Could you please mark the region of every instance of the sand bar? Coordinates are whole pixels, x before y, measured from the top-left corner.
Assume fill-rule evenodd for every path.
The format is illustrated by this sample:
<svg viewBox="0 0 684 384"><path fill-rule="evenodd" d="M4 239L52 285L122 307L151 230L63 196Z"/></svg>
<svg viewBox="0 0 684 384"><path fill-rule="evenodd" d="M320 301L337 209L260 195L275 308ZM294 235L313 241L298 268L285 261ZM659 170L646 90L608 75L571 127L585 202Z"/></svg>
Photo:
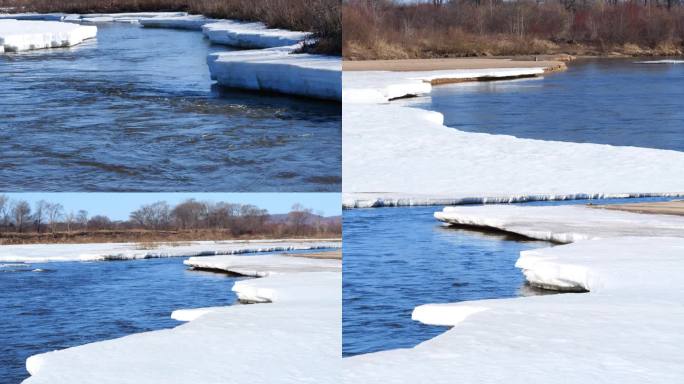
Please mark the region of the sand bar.
<svg viewBox="0 0 684 384"><path fill-rule="evenodd" d="M629 212L647 214L660 214L684 216L684 200L674 200L676 201L662 202L652 202L636 203L613 205L589 205L591 208L596 208Z"/></svg>
<svg viewBox="0 0 684 384"><path fill-rule="evenodd" d="M450 70L477 69L502 68L525 68L544 67L547 72L562 70L566 68L564 61L550 60L537 61L531 60L515 60L507 58L486 59L480 58L445 58L443 59L423 59L389 60L347 61L343 61L343 71L398 71L402 72L411 71L427 71Z"/></svg>

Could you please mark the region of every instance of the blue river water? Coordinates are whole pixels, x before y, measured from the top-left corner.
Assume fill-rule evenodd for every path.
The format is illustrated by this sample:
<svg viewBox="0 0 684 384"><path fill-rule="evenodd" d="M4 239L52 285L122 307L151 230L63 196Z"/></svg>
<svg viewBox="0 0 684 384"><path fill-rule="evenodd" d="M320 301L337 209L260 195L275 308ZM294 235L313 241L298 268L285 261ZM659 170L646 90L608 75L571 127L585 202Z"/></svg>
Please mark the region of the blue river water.
<svg viewBox="0 0 684 384"><path fill-rule="evenodd" d="M0 190L9 191L251 191L339 191L341 187L341 104L299 98L219 89L213 85L206 62L207 53L231 49L210 44L199 31L142 28L134 24L98 24L98 38L68 49L41 50L0 56Z"/></svg>
<svg viewBox="0 0 684 384"><path fill-rule="evenodd" d="M513 297L549 293L526 286L523 275L514 265L522 250L552 246L552 243L531 240L499 232L488 232L444 226L433 218L433 213L443 207L394 207L386 208L344 210L343 317L343 357L390 349L411 347L447 331L447 327L429 326L410 320L414 307L424 304ZM605 200L526 203L526 205L549 205L599 203L604 204L645 201L660 201L669 199L638 199L620 200Z"/></svg>
<svg viewBox="0 0 684 384"><path fill-rule="evenodd" d="M16 384L28 377L25 367L26 358L35 354L123 336L135 333L177 326L181 323L170 318L171 312L175 309L230 305L237 300L231 288L238 278L222 274L187 270L181 258L93 262L68 262L22 265L18 264L0 264L0 381L4 384Z"/></svg>
<svg viewBox="0 0 684 384"><path fill-rule="evenodd" d="M684 151L684 109L681 104L684 99L684 64L637 64L638 59L625 59L583 59L569 63L567 71L547 75L542 78L495 82L466 83L434 87L430 96L410 101L412 105L443 113L446 125L463 131L510 135L522 138L644 147Z"/></svg>

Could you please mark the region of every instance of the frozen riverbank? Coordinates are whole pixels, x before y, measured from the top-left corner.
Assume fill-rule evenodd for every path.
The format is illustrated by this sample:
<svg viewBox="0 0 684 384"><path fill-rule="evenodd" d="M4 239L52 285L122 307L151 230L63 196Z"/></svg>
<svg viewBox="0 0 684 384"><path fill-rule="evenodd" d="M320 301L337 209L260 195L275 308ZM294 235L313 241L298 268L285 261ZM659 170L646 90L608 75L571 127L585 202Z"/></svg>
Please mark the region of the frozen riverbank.
<svg viewBox="0 0 684 384"><path fill-rule="evenodd" d="M233 289L241 300L268 304L230 306L174 312L174 318L192 321L173 329L137 334L117 339L34 356L28 359L27 367L32 377L26 380L26 384L87 382L110 383L209 383L213 382L290 383L312 382L319 383L335 383L339 381L340 373L341 262L336 260L337 266L334 272L330 272L329 260L308 259L310 265L300 270L293 268L284 274L281 267L291 261L299 264L301 259L284 256L261 257L258 263L250 257L210 257L202 260L204 264L231 272L241 271L245 266L266 278L238 281ZM316 265L321 265L320 271L314 272Z"/></svg>
<svg viewBox="0 0 684 384"><path fill-rule="evenodd" d="M216 55L209 55L208 62L212 76L222 87L287 94L327 100L342 101L341 57L314 54L296 53L305 41L312 42L312 34L308 32L269 28L261 22L245 22L207 18L201 15L162 12L157 13L79 14L32 14L0 15L0 18L15 18L25 20L54 20L72 23L93 24L115 22L137 23L146 28L163 28L193 30L202 30L204 34L212 43L241 48L256 49L248 52L226 52ZM52 40L52 46L69 46L74 44L65 45L63 39L59 40L56 36ZM95 26L84 27L60 23L72 29L85 31ZM2 24L0 24L0 43L3 36ZM47 23L44 21L33 21L33 23ZM263 49L278 48L272 51Z"/></svg>
<svg viewBox="0 0 684 384"><path fill-rule="evenodd" d="M684 246L684 237L651 237L655 231L672 224L667 216L630 214L642 218L643 228L625 231L624 216L604 216L607 211L577 206L586 221L582 230L596 235L594 240L584 240L561 246L523 251L516 264L531 284L556 290L585 291L589 293L537 296L512 299L474 301L449 304L428 304L416 307L412 318L425 324L454 326L451 330L413 348L362 355L345 359L343 365L345 381L349 383L383 382L390 383L419 382L450 383L455 380L473 383L505 382L522 383L553 380L561 375L566 383L613 383L673 382L684 374L680 347L684 333L680 275L684 269L684 261L681 257ZM544 233L562 233L558 226L575 227L577 214L567 216L566 207L549 207L542 218L536 207L522 207L514 213L518 221L535 224ZM508 217L508 207L493 206L470 218L493 216L487 211L502 211L500 217ZM608 231L606 225L610 221L616 227Z"/></svg>
<svg viewBox="0 0 684 384"><path fill-rule="evenodd" d="M60 244L0 245L0 262L28 262L91 261L140 259L170 257L228 255L248 253L319 249L330 248L341 248L341 242L335 239L311 240L276 239L272 240L230 241L207 241L143 244L129 243Z"/></svg>
<svg viewBox="0 0 684 384"><path fill-rule="evenodd" d="M477 202L501 202L610 197L677 196L684 192L684 182L678 175L684 163L684 153L666 150L515 138L511 136L465 132L444 125L442 114L410 107L398 98L429 93L434 83L452 79L471 79L476 75L489 79L516 76L533 76L545 68L515 68L516 62L509 62L512 68L504 69L409 72L345 72L343 77L345 107L343 111L343 177L344 205L349 208L360 207L435 204L459 204Z"/></svg>
<svg viewBox="0 0 684 384"><path fill-rule="evenodd" d="M40 49L64 47L70 47L79 44L88 39L95 38L97 34L97 27L93 26L83 26L55 21L32 21L7 19L5 20L0 20L0 53L7 52L16 52Z"/></svg>

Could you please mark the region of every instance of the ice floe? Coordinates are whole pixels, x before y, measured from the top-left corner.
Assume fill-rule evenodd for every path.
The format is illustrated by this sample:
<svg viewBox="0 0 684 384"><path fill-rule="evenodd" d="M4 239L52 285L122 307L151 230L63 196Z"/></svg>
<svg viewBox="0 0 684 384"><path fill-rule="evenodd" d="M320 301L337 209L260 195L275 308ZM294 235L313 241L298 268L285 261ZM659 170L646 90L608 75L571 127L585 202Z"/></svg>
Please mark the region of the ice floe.
<svg viewBox="0 0 684 384"><path fill-rule="evenodd" d="M291 53L297 46L287 46L268 49L224 52L209 54L208 63L211 75L221 86L258 91L263 91L297 95L307 97L339 101L342 97L342 82L341 61L339 57L309 54L304 53L298 54Z"/></svg>
<svg viewBox="0 0 684 384"><path fill-rule="evenodd" d="M449 224L493 228L521 235L535 239L566 243L584 240L624 236L671 236L684 237L684 216L632 213L575 205L553 206L522 206L500 205L485 205L483 206L460 206L446 207L441 211L434 214L436 219Z"/></svg>
<svg viewBox="0 0 684 384"><path fill-rule="evenodd" d="M233 289L239 297L268 304L228 306L174 311L173 318L189 322L172 329L136 334L121 338L33 356L27 360L27 368L32 376L23 383L27 384L93 383L141 384L162 383L174 384L199 383L338 383L341 375L341 271L341 261L336 260L336 272L309 272L311 265L299 270L294 268L282 274L282 267L288 260L299 265L300 258L281 256L260 259L257 267L251 257L244 256L233 259L227 268L239 267L241 259L260 275L270 277L238 281ZM208 257L216 261L216 267L226 267L226 259L222 257ZM319 262L326 271L330 260L309 260L313 265Z"/></svg>
<svg viewBox="0 0 684 384"><path fill-rule="evenodd" d="M304 240L277 239L273 240L231 241L200 241L190 242L141 244L131 243L60 244L0 245L0 263L26 262L94 261L138 259L169 257L227 255L249 253L335 248L341 248L341 242L335 239L311 240Z"/></svg>
<svg viewBox="0 0 684 384"><path fill-rule="evenodd" d="M85 40L96 37L97 33L97 27L93 26L84 26L56 21L40 21L24 20L4 19L0 21L0 52L15 52L39 49L65 47L69 47L81 43Z"/></svg>
<svg viewBox="0 0 684 384"><path fill-rule="evenodd" d="M405 102L387 100L428 92L431 88L430 81L439 83L442 75L449 79L466 78L479 74L489 78L534 75L540 68L496 69L482 71L392 72L343 72L343 181L344 203L347 208L410 204L426 204L523 201L596 197L651 196L681 196L684 192L684 179L680 176L684 165L684 152L632 147L523 139L510 136L464 132L444 125L441 113L409 107Z"/></svg>
<svg viewBox="0 0 684 384"><path fill-rule="evenodd" d="M268 28L263 23L255 22L244 22L228 20L205 24L202 28L203 32L212 43L221 44L237 47L250 48L268 48L295 45L309 38L312 33Z"/></svg>
<svg viewBox="0 0 684 384"><path fill-rule="evenodd" d="M408 382L451 383L455 382L482 383L502 382L517 383L556 381L560 376L563 383L670 383L684 376L684 358L680 351L684 341L684 281L680 278L684 270L684 241L681 224L678 237L656 237L662 228L669 228L670 233L677 233L673 217L635 214L607 216L613 212L585 207L527 207L511 210L505 205L481 209L468 219L488 225L520 226L533 229L533 233L566 233L567 228L579 226L570 232L596 233L600 238L581 236L571 238L595 238L560 246L523 251L516 264L530 284L554 290L584 292L580 293L440 304L426 304L415 308L411 318L429 325L454 326L450 330L413 348L379 352L343 359L344 383L404 383ZM635 226L636 218L643 218L641 231ZM460 206L457 211L471 209ZM493 216L501 217L498 223Z"/></svg>
<svg viewBox="0 0 684 384"><path fill-rule="evenodd" d="M684 63L684 60L672 59L663 59L661 60L657 60L637 61L634 63L638 64L680 64Z"/></svg>
<svg viewBox="0 0 684 384"><path fill-rule="evenodd" d="M218 20L207 18L201 15L186 15L182 16L171 16L169 17L157 16L149 18L143 18L139 19L139 22L142 26L150 28L170 28L175 29L198 30L202 30L202 27L206 24L215 22Z"/></svg>

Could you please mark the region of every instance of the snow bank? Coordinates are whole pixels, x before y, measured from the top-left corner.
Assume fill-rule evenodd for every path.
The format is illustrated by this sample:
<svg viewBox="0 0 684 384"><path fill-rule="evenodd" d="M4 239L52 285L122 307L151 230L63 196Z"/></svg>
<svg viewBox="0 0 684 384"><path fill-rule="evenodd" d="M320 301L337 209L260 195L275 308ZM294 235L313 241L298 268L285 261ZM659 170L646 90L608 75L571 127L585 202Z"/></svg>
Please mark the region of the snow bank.
<svg viewBox="0 0 684 384"><path fill-rule="evenodd" d="M198 30L202 30L202 28L205 24L217 22L216 20L207 18L200 15L187 15L183 16L177 16L165 17L159 16L148 18L143 18L139 19L139 22L142 26L150 28L170 28L175 29Z"/></svg>
<svg viewBox="0 0 684 384"><path fill-rule="evenodd" d="M98 29L94 26L81 26L67 23L52 21L37 21L15 20L8 20L0 20L0 51L11 52L25 51L29 50L62 47L69 47L80 43L87 39L96 37Z"/></svg>
<svg viewBox="0 0 684 384"><path fill-rule="evenodd" d="M510 136L463 132L443 125L443 117L439 113L408 107L402 101L386 102L390 99L429 90L429 84L422 79L436 79L436 75L428 71L422 74L395 72L345 72L343 76L343 186L345 206L350 207L443 202L522 201L611 196L684 195L684 179L680 176L684 165L684 153L657 149L522 139ZM511 76L511 71L488 70L487 75ZM448 76L452 78L459 76L460 71L450 71ZM474 74L465 70L461 77L468 78Z"/></svg>
<svg viewBox="0 0 684 384"><path fill-rule="evenodd" d="M136 334L121 338L33 356L27 360L27 368L32 376L23 383L29 384L91 383L142 384L162 383L171 384L202 383L338 383L341 375L341 333L341 262L337 260L337 272L307 272L303 270L273 276L271 272L280 271L284 261L280 260L274 265L268 264L276 259L263 259L258 268L259 274L272 277L240 281L233 288L239 296L256 296L268 299L269 304L244 305L176 311L174 317L189 322L172 329ZM300 258L284 258L298 264ZM224 262L223 258L217 258L219 264Z"/></svg>
<svg viewBox="0 0 684 384"><path fill-rule="evenodd" d="M254 256L247 258L240 256L193 257L184 261L184 264L199 269L206 269L221 270L246 276L259 277L265 277L277 274L296 272L316 272L337 271L339 268L339 260L325 259L319 259L300 257L289 257L281 255L265 255L261 256ZM263 265L269 265L268 271L263 269Z"/></svg>
<svg viewBox="0 0 684 384"><path fill-rule="evenodd" d="M684 358L681 352L684 341L684 281L680 278L684 270L684 238L620 237L597 240L587 240L568 245L522 252L518 264L534 284L561 289L586 289L590 293L536 296L522 298L443 304L427 304L414 309L413 318L426 324L456 326L450 330L413 348L387 351L343 359L344 383L401 383L414 382L444 384L456 382L477 383L504 382L508 383L553 382L562 377L562 383L662 383L677 382L684 374Z"/></svg>
<svg viewBox="0 0 684 384"><path fill-rule="evenodd" d="M0 262L31 262L90 261L137 259L171 257L204 256L238 254L260 252L271 252L331 248L341 248L341 243L337 240L284 240L222 241L207 241L168 243L156 243L149 250L146 244L124 243L68 244L46 244L8 245L0 246Z"/></svg>
<svg viewBox="0 0 684 384"><path fill-rule="evenodd" d="M268 48L295 45L305 40L312 35L308 32L292 31L280 29L275 29L267 28L263 23L255 22L243 22L228 20L213 23L205 24L202 29L207 38L213 43L245 48Z"/></svg>
<svg viewBox="0 0 684 384"><path fill-rule="evenodd" d="M291 46L257 50L225 52L210 54L208 58L208 63L211 75L221 86L248 90L274 92L330 100L341 100L342 90L341 58L332 56L305 54L290 54L296 47Z"/></svg>
<svg viewBox="0 0 684 384"><path fill-rule="evenodd" d="M575 205L557 206L485 206L470 207L446 207L440 212L435 212L435 218L448 224L465 225L492 228L518 234L535 239L566 243L582 240L624 236L671 236L684 237L684 216L644 214L601 209Z"/></svg>
<svg viewBox="0 0 684 384"><path fill-rule="evenodd" d="M634 62L637 64L680 64L684 63L684 60L668 59L664 59L662 60L639 61Z"/></svg>

